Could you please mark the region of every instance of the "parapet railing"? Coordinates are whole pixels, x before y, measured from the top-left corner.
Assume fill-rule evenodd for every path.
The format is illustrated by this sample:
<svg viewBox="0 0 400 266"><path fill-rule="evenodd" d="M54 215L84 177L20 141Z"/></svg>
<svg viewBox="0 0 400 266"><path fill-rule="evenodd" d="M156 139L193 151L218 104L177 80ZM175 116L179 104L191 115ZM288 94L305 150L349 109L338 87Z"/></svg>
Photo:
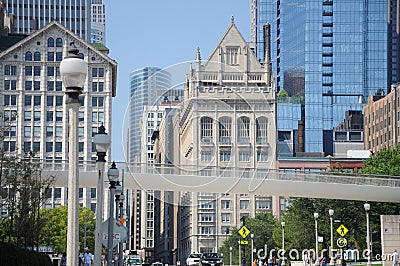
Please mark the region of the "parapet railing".
<svg viewBox="0 0 400 266"><path fill-rule="evenodd" d="M313 173L308 173L293 171L271 169L249 168L218 167L212 166L205 166L183 165L178 166L172 165L134 163L116 162L119 169L125 169L125 174L130 174L134 177L139 174L156 175L168 175L191 176L196 176L200 178L205 176L219 178L252 178L256 180L283 180L326 183L347 184L395 187L400 187L400 176L386 176L340 173L323 172ZM63 161L52 163L43 162L43 171L68 171L68 162ZM96 162L80 162L79 167L80 171L89 172L96 172Z"/></svg>

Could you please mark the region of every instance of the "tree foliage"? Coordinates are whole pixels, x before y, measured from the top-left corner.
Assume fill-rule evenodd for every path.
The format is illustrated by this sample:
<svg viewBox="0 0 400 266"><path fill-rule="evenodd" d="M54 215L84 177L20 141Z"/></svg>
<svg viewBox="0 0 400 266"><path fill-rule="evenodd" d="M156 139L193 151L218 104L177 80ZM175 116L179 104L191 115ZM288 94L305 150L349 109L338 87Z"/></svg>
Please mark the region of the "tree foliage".
<svg viewBox="0 0 400 266"><path fill-rule="evenodd" d="M360 171L365 174L384 175L396 176L400 176L400 146L398 146L390 149L385 148L379 151L376 155L371 157L366 160L364 164L365 164L364 168Z"/></svg>
<svg viewBox="0 0 400 266"><path fill-rule="evenodd" d="M37 160L32 152L24 154L19 153L10 148L14 143L11 138L12 134L12 128L16 123L16 114L0 117L0 155L0 207L5 213L0 216L0 240L12 243L20 247L32 247L37 246L43 226L40 213L43 206L46 200L45 193L51 186L55 177L51 176L43 176L41 169L41 165Z"/></svg>
<svg viewBox="0 0 400 266"><path fill-rule="evenodd" d="M53 209L44 210L43 215L43 219L45 223L44 231L47 233L42 236L40 243L45 246L52 246L56 253L61 253L66 252L67 243L68 215L68 206L61 206ZM80 207L79 212L79 225L80 231L79 235L80 247L82 251L84 247L84 243L85 227L86 229L86 244L92 251L94 248L94 232L95 226L94 213L88 208L84 207Z"/></svg>
<svg viewBox="0 0 400 266"><path fill-rule="evenodd" d="M288 97L288 93L285 91L287 90L281 89L278 94L279 99L280 98L284 98Z"/></svg>

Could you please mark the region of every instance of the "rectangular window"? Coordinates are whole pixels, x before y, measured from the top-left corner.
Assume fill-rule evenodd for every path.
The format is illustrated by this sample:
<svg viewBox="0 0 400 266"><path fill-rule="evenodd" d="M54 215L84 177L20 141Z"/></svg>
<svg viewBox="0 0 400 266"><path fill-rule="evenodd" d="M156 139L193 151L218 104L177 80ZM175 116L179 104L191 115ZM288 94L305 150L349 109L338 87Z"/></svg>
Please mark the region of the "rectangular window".
<svg viewBox="0 0 400 266"><path fill-rule="evenodd" d="M231 156L231 152L229 151L220 151L220 161L230 161Z"/></svg>
<svg viewBox="0 0 400 266"><path fill-rule="evenodd" d="M26 153L31 151L31 142L24 142L24 152Z"/></svg>
<svg viewBox="0 0 400 266"><path fill-rule="evenodd" d="M84 143L83 142L79 142L78 145L78 152L84 152Z"/></svg>
<svg viewBox="0 0 400 266"><path fill-rule="evenodd" d="M33 152L40 152L40 142L33 142Z"/></svg>
<svg viewBox="0 0 400 266"><path fill-rule="evenodd" d="M25 90L29 91L32 90L32 81L25 81Z"/></svg>
<svg viewBox="0 0 400 266"><path fill-rule="evenodd" d="M40 76L41 74L41 66L34 66L34 76Z"/></svg>
<svg viewBox="0 0 400 266"><path fill-rule="evenodd" d="M34 89L35 91L39 91L40 89L40 81L34 81Z"/></svg>
<svg viewBox="0 0 400 266"><path fill-rule="evenodd" d="M56 126L56 137L62 137L62 127L60 126Z"/></svg>
<svg viewBox="0 0 400 266"><path fill-rule="evenodd" d="M255 205L256 209L270 209L271 207L271 202L266 200L257 200L255 203L256 207Z"/></svg>
<svg viewBox="0 0 400 266"><path fill-rule="evenodd" d="M40 106L41 104L41 96L34 96L34 106Z"/></svg>
<svg viewBox="0 0 400 266"><path fill-rule="evenodd" d="M201 161L204 162L208 162L212 160L212 151L202 151L201 154Z"/></svg>
<svg viewBox="0 0 400 266"><path fill-rule="evenodd" d="M54 52L48 52L47 55L47 61L54 61Z"/></svg>
<svg viewBox="0 0 400 266"><path fill-rule="evenodd" d="M63 119L63 112L61 111L56 111L56 122L61 122Z"/></svg>
<svg viewBox="0 0 400 266"><path fill-rule="evenodd" d="M40 126L34 126L33 131L33 136L35 137L39 137L40 135Z"/></svg>
<svg viewBox="0 0 400 266"><path fill-rule="evenodd" d="M61 197L61 188L55 188L54 191L54 199L60 199Z"/></svg>
<svg viewBox="0 0 400 266"><path fill-rule="evenodd" d="M223 213L222 212L221 217L222 222L230 222L231 213L230 215L230 213Z"/></svg>
<svg viewBox="0 0 400 266"><path fill-rule="evenodd" d="M90 191L90 196L92 199L96 198L96 188L91 188Z"/></svg>
<svg viewBox="0 0 400 266"><path fill-rule="evenodd" d="M55 142L55 152L62 152L62 142Z"/></svg>
<svg viewBox="0 0 400 266"><path fill-rule="evenodd" d="M278 141L288 141L292 139L291 132L292 131L278 131Z"/></svg>
<svg viewBox="0 0 400 266"><path fill-rule="evenodd" d="M53 142L46 142L46 152L52 152L53 150Z"/></svg>
<svg viewBox="0 0 400 266"><path fill-rule="evenodd" d="M240 200L240 209L249 209L249 201L247 200Z"/></svg>
<svg viewBox="0 0 400 266"><path fill-rule="evenodd" d="M54 91L54 82L52 81L47 81L47 91Z"/></svg>
<svg viewBox="0 0 400 266"><path fill-rule="evenodd" d="M25 96L25 106L31 106L32 104L32 96L28 95L30 96Z"/></svg>
<svg viewBox="0 0 400 266"><path fill-rule="evenodd" d="M49 121L53 121L53 111L47 111L46 116L46 120Z"/></svg>
<svg viewBox="0 0 400 266"><path fill-rule="evenodd" d="M62 106L63 102L63 96L56 96L56 106Z"/></svg>
<svg viewBox="0 0 400 266"><path fill-rule="evenodd" d="M47 96L47 106L54 106L54 97L52 96Z"/></svg>
<svg viewBox="0 0 400 266"><path fill-rule="evenodd" d="M32 70L32 66L25 66L25 76L32 76L33 71Z"/></svg>
<svg viewBox="0 0 400 266"><path fill-rule="evenodd" d="M54 67L53 66L49 66L48 68L47 66L47 76L54 76Z"/></svg>
<svg viewBox="0 0 400 266"><path fill-rule="evenodd" d="M62 82L60 81L56 81L56 91L62 91Z"/></svg>
<svg viewBox="0 0 400 266"><path fill-rule="evenodd" d="M102 97L92 97L92 107L103 107L104 105L104 98Z"/></svg>
<svg viewBox="0 0 400 266"><path fill-rule="evenodd" d="M24 114L24 121L31 121L32 114L31 111L25 111Z"/></svg>
<svg viewBox="0 0 400 266"><path fill-rule="evenodd" d="M25 126L24 129L24 137L31 137L31 127L29 126Z"/></svg>
<svg viewBox="0 0 400 266"><path fill-rule="evenodd" d="M263 151L257 151L257 161L268 161L268 156L267 152Z"/></svg>
<svg viewBox="0 0 400 266"><path fill-rule="evenodd" d="M227 47L226 50L226 61L228 65L237 65L238 63L238 57L239 47Z"/></svg>
<svg viewBox="0 0 400 266"><path fill-rule="evenodd" d="M62 61L62 52L56 52L56 61Z"/></svg>
<svg viewBox="0 0 400 266"><path fill-rule="evenodd" d="M46 137L53 137L53 126L47 126L46 129Z"/></svg>
<svg viewBox="0 0 400 266"><path fill-rule="evenodd" d="M221 208L224 209L230 209L230 200L221 200Z"/></svg>
<svg viewBox="0 0 400 266"><path fill-rule="evenodd" d="M79 127L78 130L78 137L84 137L84 127Z"/></svg>
<svg viewBox="0 0 400 266"><path fill-rule="evenodd" d="M250 151L239 151L239 161L242 162L246 162L250 161Z"/></svg>

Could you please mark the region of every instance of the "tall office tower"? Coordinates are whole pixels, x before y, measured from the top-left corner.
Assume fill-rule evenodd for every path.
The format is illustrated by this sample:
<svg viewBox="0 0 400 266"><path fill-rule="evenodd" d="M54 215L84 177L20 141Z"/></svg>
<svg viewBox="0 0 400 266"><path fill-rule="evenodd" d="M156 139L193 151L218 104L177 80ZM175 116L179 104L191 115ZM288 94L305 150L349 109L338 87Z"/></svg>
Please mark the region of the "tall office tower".
<svg viewBox="0 0 400 266"><path fill-rule="evenodd" d="M399 34L400 32L400 21L398 14L400 14L400 0L388 0L388 44L388 79L389 83L388 90L388 94L390 91L390 85L400 82L400 54L399 56L400 38Z"/></svg>
<svg viewBox="0 0 400 266"><path fill-rule="evenodd" d="M386 89L388 85L387 73L388 65L388 36L388 0L353 1L349 0L304 0L300 1L286 0L253 0L251 12L257 15L250 28L256 47L263 46L262 28L264 23L269 23L271 28L271 60L276 79L277 89L285 89L291 97L294 91L298 91L296 87L304 85L305 111L305 152L333 154L334 129L344 120L347 110L362 110L370 93L374 94L380 89ZM257 49L258 55L262 56L260 49ZM293 79L299 80L293 83Z"/></svg>
<svg viewBox="0 0 400 266"><path fill-rule="evenodd" d="M83 90L83 101L79 109L78 142L78 156L81 172L88 167L93 168L97 158L92 139L98 128L103 124L108 134L111 135L112 98L116 96L116 62L107 55L108 51L100 51L82 40L72 32L57 22L53 22L20 41L13 36L2 36L10 46L0 53L0 102L2 113L0 123L7 122L11 129L5 140L4 148L7 153L22 155L33 150L34 159L44 164L45 168L56 169L63 171L68 170L68 115L65 92L59 70L60 62L66 55L70 43L74 42L83 58L88 64L88 73ZM51 208L67 204L67 188L53 188L45 207ZM79 192L80 204L95 211L96 207L96 188L81 188ZM111 157L111 150L107 154L107 162Z"/></svg>
<svg viewBox="0 0 400 266"><path fill-rule="evenodd" d="M156 103L162 101L161 97L163 93L168 92L172 84L171 75L169 72L156 67L144 67L146 68L138 69L130 74L130 96L131 100L130 105L130 121L129 152L129 162L141 162L141 137L140 122L144 110L144 106L158 105ZM148 161L143 161L144 163Z"/></svg>
<svg viewBox="0 0 400 266"><path fill-rule="evenodd" d="M89 42L91 33L91 5L90 0L32 0L28 1L20 0L4 0L6 14L13 16L13 28L9 30L14 33L25 34L30 34L39 29L42 28L51 22L56 21L67 28L86 41Z"/></svg>
<svg viewBox="0 0 400 266"><path fill-rule="evenodd" d="M90 42L93 43L101 43L105 44L105 9L104 0L91 0L91 21L90 38Z"/></svg>
<svg viewBox="0 0 400 266"><path fill-rule="evenodd" d="M276 168L276 106L275 89L272 79L272 72L269 62L261 64L236 27L232 17L232 22L207 61L202 63L198 49L196 58L185 83L183 104L174 124L178 127L180 140L178 158L174 158L173 163L184 168L192 165L191 171L198 171L200 176L236 176L240 178L252 178L255 169L268 171ZM241 194L231 194L228 186L225 193L212 193L208 192L188 193L181 192L179 215L180 226L179 233L179 248L181 256L185 258L190 252L197 251L202 252L217 251L227 237L232 233L231 228L241 226L241 218L249 216L254 217L258 212L274 211L274 198L267 195Z"/></svg>

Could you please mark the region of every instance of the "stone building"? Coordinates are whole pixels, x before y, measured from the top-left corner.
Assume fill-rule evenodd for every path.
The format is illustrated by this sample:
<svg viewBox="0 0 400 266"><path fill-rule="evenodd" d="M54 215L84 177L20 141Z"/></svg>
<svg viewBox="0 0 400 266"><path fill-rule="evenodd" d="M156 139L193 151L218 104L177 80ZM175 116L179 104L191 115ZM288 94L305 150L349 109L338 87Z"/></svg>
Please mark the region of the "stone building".
<svg viewBox="0 0 400 266"><path fill-rule="evenodd" d="M263 65L252 51L235 25L232 17L232 22L207 61L201 61L200 50L197 50L194 69L192 65L184 87L184 101L174 121L178 122L180 139L179 149L175 152L173 164L187 167L198 172L199 176L220 176L232 174L234 168L238 178L252 178L253 169L276 169L276 98L271 69L267 58ZM232 228L240 226L242 217L253 216L258 212L273 211L273 197L266 195L243 194L239 195L230 194L228 185L225 194L210 193L206 191L197 193L181 193L179 213L179 253L184 258L192 251L217 251L229 234L232 234Z"/></svg>

